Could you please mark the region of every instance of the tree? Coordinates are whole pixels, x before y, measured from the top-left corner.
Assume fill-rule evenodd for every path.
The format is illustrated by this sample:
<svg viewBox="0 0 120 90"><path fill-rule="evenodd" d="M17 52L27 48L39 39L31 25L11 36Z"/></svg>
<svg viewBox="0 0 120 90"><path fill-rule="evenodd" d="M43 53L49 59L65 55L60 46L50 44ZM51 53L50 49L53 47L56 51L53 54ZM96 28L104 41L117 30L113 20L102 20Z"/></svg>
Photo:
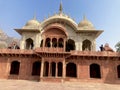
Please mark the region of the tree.
<svg viewBox="0 0 120 90"><path fill-rule="evenodd" d="M120 52L120 40L115 46L117 52Z"/></svg>

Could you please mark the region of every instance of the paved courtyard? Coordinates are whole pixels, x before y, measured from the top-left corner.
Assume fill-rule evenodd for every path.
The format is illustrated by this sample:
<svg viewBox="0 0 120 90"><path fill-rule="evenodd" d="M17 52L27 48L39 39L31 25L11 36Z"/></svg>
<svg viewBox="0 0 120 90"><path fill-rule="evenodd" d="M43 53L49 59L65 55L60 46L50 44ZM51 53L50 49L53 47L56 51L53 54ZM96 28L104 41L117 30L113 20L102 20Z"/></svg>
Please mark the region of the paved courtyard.
<svg viewBox="0 0 120 90"><path fill-rule="evenodd" d="M78 82L70 82L58 83L42 82L29 81L25 80L0 80L0 90L120 90L120 85L115 84L113 85L114 84L110 84L94 83Z"/></svg>

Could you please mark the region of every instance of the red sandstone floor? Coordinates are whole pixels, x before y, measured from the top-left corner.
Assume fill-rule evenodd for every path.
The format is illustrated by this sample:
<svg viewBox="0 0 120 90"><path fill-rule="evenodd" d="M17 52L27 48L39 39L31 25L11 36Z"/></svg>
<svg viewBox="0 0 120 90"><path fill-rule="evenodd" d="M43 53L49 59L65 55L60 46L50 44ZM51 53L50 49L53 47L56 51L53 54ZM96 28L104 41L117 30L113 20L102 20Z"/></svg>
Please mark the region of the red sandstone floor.
<svg viewBox="0 0 120 90"><path fill-rule="evenodd" d="M42 82L29 81L25 80L0 80L0 90L120 90L120 85L105 84L99 83L93 83L79 82L80 83L76 82L70 82L58 83Z"/></svg>

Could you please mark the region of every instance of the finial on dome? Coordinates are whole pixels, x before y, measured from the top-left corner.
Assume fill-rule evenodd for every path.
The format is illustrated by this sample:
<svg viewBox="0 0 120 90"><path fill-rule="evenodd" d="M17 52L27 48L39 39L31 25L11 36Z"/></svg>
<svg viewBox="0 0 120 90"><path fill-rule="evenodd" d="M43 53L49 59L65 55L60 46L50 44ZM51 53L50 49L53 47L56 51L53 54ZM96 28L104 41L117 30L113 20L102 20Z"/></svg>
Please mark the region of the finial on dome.
<svg viewBox="0 0 120 90"><path fill-rule="evenodd" d="M34 13L33 19L36 20L36 13Z"/></svg>
<svg viewBox="0 0 120 90"><path fill-rule="evenodd" d="M83 20L87 20L86 15L84 13Z"/></svg>
<svg viewBox="0 0 120 90"><path fill-rule="evenodd" d="M59 13L62 13L63 10L62 3L61 1L59 8Z"/></svg>

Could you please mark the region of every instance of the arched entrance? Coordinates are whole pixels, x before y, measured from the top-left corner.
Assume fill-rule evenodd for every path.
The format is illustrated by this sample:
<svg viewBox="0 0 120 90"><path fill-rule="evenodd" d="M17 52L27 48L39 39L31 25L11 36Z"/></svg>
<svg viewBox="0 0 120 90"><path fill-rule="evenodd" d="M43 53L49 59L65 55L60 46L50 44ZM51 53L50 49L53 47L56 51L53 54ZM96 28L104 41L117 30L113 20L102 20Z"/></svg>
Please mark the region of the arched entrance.
<svg viewBox="0 0 120 90"><path fill-rule="evenodd" d="M51 71L52 76L55 76L56 72L56 64L57 63L53 62L51 64L51 69L52 73Z"/></svg>
<svg viewBox="0 0 120 90"><path fill-rule="evenodd" d="M51 45L50 40L51 42L50 38L47 38L45 43L45 47L51 47Z"/></svg>
<svg viewBox="0 0 120 90"><path fill-rule="evenodd" d="M62 75L62 70L63 72L62 68L63 66L61 62L59 62L58 65L58 76L61 77Z"/></svg>
<svg viewBox="0 0 120 90"><path fill-rule="evenodd" d="M43 76L48 76L49 70L49 63L46 61L44 64L44 71Z"/></svg>
<svg viewBox="0 0 120 90"><path fill-rule="evenodd" d="M39 61L37 61L33 63L32 70L32 75L34 75L39 76L40 74L41 66L41 62Z"/></svg>
<svg viewBox="0 0 120 90"><path fill-rule="evenodd" d="M66 67L66 76L69 77L77 77L77 73L76 64L72 63L68 63Z"/></svg>
<svg viewBox="0 0 120 90"><path fill-rule="evenodd" d="M117 75L119 79L120 77L120 65L118 65L117 68Z"/></svg>
<svg viewBox="0 0 120 90"><path fill-rule="evenodd" d="M13 74L18 75L19 74L20 62L16 61L13 61L11 64L10 74Z"/></svg>
<svg viewBox="0 0 120 90"><path fill-rule="evenodd" d="M96 64L91 64L90 67L90 78L101 78L100 65Z"/></svg>
<svg viewBox="0 0 120 90"><path fill-rule="evenodd" d="M43 40L41 40L40 47L43 47Z"/></svg>
<svg viewBox="0 0 120 90"><path fill-rule="evenodd" d="M34 46L33 41L30 37L29 39L26 39L26 49L33 49Z"/></svg>
<svg viewBox="0 0 120 90"><path fill-rule="evenodd" d="M74 40L70 39L69 39L66 44L66 51L70 52L69 51L71 50L75 50L75 44Z"/></svg>
<svg viewBox="0 0 120 90"><path fill-rule="evenodd" d="M64 43L62 38L61 37L58 41L58 47L63 48L64 44L63 46Z"/></svg>
<svg viewBox="0 0 120 90"><path fill-rule="evenodd" d="M82 48L83 51L91 51L91 41L90 41L86 39L86 40L83 41Z"/></svg>
<svg viewBox="0 0 120 90"><path fill-rule="evenodd" d="M57 47L57 40L58 39L54 38L52 40L52 47L56 47L55 48Z"/></svg>

